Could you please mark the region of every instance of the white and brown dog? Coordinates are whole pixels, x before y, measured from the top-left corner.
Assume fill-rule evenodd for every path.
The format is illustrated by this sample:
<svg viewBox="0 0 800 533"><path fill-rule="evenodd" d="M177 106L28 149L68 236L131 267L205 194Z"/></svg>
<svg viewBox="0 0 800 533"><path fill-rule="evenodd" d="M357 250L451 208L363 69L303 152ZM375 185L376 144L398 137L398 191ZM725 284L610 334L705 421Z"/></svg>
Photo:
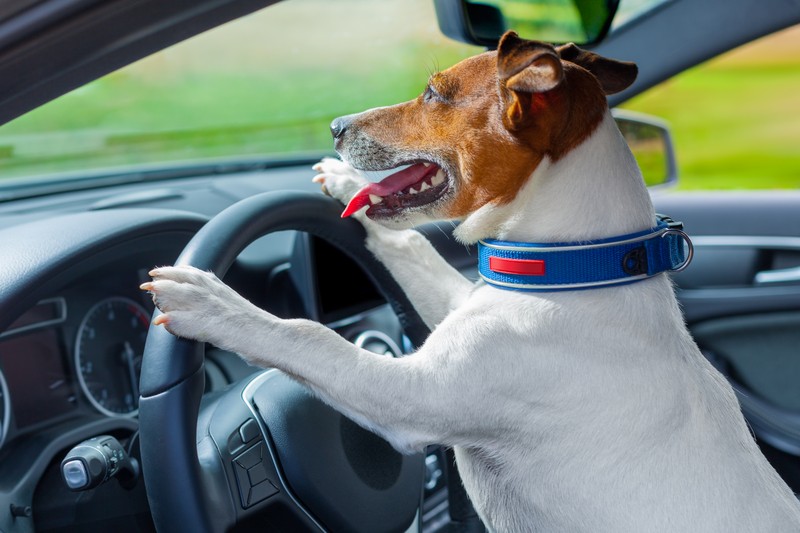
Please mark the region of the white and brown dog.
<svg viewBox="0 0 800 533"><path fill-rule="evenodd" d="M346 203L367 229L367 247L389 268L433 333L413 356L391 360L357 348L324 326L307 320L281 320L250 304L210 274L189 268L158 268L143 289L152 291L163 313L156 320L177 336L206 341L239 354L253 364L281 369L303 380L327 402L406 452L434 443L455 447L458 469L481 518L491 530L505 532L800 531L800 508L793 494L761 454L749 432L731 387L700 353L685 326L668 276L643 274L637 282L578 291L513 291L483 282L473 284L453 269L411 225L437 219L460 219L456 237L467 244L492 238L513 243L593 243L615 236L648 234L657 222L637 165L608 110L605 95L627 88L636 76L635 65L607 59L570 45L557 48L508 33L495 52L482 53L432 76L424 94L413 101L337 119L331 126L342 161L325 160L315 167L326 192ZM383 170L411 164L378 183L368 183L358 170Z"/></svg>

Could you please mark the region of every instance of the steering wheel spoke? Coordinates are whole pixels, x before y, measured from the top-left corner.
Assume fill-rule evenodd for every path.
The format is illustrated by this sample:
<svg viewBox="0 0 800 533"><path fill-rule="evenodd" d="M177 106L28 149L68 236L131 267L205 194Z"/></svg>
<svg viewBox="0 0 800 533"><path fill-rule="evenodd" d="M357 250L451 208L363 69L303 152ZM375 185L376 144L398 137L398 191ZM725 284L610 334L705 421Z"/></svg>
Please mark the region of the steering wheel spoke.
<svg viewBox="0 0 800 533"><path fill-rule="evenodd" d="M252 522L275 526L279 524L286 530L299 531L320 531L324 529L308 510L294 496L279 468L272 439L258 411L254 409L250 396L263 382L263 377L273 371L264 371L243 380L220 394L212 395L201 403L197 431L198 457L204 481L203 489L209 504L214 510L217 530L228 530L237 523Z"/></svg>

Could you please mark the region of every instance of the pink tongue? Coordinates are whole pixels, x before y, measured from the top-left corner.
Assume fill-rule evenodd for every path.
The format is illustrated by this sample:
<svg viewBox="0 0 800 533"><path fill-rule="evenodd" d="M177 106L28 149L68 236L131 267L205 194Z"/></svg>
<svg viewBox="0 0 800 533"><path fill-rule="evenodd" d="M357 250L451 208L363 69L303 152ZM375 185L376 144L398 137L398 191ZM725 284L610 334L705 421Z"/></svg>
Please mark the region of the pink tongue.
<svg viewBox="0 0 800 533"><path fill-rule="evenodd" d="M423 163L418 163L385 178L380 183L369 183L356 193L346 207L341 216L343 218L349 217L363 207L371 204L369 196L372 194L383 197L395 193L408 187L423 179L427 174L433 174L438 171L438 166L432 164L426 167Z"/></svg>

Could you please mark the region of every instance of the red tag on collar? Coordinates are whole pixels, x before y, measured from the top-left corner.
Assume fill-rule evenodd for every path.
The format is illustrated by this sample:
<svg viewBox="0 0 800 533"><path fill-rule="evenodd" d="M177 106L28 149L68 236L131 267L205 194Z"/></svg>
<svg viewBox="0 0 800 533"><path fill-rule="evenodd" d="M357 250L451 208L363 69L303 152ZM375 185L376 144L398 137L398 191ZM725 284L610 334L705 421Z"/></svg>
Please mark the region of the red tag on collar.
<svg viewBox="0 0 800 533"><path fill-rule="evenodd" d="M533 260L501 258L493 256L489 258L489 269L494 272L502 274L537 276L545 276L545 260Z"/></svg>

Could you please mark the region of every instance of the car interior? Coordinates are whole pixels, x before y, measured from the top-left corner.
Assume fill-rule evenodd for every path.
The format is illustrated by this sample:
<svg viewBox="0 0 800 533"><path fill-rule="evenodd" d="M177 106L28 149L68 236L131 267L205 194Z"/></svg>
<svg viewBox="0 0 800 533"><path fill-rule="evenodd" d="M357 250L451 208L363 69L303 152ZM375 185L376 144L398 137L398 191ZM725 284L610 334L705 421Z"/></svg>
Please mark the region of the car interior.
<svg viewBox="0 0 800 533"><path fill-rule="evenodd" d="M154 266L183 262L214 271L248 300L280 317L302 317L321 322L361 347L391 357L405 357L424 341L427 330L390 275L363 247L363 231L355 221L340 219L341 205L319 193L310 165L333 152L324 117L319 128L329 148L284 156L191 160L108 169L65 165L55 178L21 172L6 179L3 159L12 159L13 148L0 127L0 532L166 531L482 531L459 482L450 451L432 445L424 454L406 456L311 396L301 385L277 371L248 366L235 354L179 339L149 325L155 308L149 296L138 289ZM796 494L800 486L800 190L729 191L676 190L678 153L666 122L615 109L615 115L633 150L643 137L658 140L659 161L651 190L657 211L682 222L695 247L691 266L673 277L686 322L708 359L733 383L746 418L763 453ZM15 0L0 6L0 124L8 123L62 95L151 54L257 11L266 19L277 4L298 4L313 18L323 1L185 0L164 3L156 0ZM637 62L640 75L632 87L608 99L612 108L717 55L800 22L798 3L779 0L627 1L626 20L611 25L618 2L610 0L604 24L583 35L585 46L600 54ZM492 47L503 2L434 1L423 15L445 38L469 43L473 52ZM453 222L420 227L446 259L466 276L477 280L476 251L452 239ZM357 101L351 113L371 106ZM358 32L354 30L335 34L337 40ZM285 46L302 47L302 38Z"/></svg>

